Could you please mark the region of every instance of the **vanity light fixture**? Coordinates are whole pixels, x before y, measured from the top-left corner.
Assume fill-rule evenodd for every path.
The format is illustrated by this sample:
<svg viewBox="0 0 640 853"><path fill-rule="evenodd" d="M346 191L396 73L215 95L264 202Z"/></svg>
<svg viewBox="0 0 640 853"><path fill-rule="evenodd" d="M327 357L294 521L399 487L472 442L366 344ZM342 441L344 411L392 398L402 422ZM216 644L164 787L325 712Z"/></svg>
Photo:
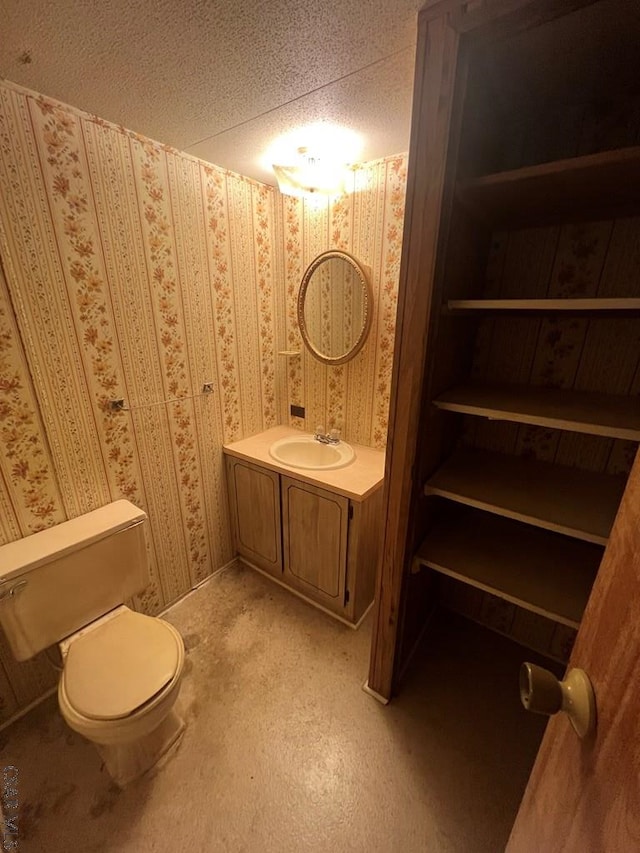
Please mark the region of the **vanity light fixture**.
<svg viewBox="0 0 640 853"><path fill-rule="evenodd" d="M314 153L310 153L306 147L300 147L297 151L298 161L295 165L285 166L273 164L273 169L276 176L281 193L298 197L302 197L308 194L316 194L328 196L341 194L345 192L345 173L347 165L328 159L324 159Z"/></svg>

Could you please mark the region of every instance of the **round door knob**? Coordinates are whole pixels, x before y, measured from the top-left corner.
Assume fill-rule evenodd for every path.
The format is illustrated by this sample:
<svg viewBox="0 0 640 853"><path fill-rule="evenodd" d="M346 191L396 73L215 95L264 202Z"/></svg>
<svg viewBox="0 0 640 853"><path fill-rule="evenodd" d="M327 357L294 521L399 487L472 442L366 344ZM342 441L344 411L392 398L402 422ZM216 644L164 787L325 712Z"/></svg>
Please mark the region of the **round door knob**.
<svg viewBox="0 0 640 853"><path fill-rule="evenodd" d="M596 708L594 691L586 673L580 669L571 669L563 681L559 681L553 673L537 665L525 662L520 667L520 696L523 706L532 712L551 715L561 711L567 714L574 729L580 738L584 738L595 730L596 722Z"/></svg>
<svg viewBox="0 0 640 853"><path fill-rule="evenodd" d="M528 710L538 714L553 715L562 709L562 690L559 679L548 670L531 663L523 663L520 669L520 695L523 706Z"/></svg>

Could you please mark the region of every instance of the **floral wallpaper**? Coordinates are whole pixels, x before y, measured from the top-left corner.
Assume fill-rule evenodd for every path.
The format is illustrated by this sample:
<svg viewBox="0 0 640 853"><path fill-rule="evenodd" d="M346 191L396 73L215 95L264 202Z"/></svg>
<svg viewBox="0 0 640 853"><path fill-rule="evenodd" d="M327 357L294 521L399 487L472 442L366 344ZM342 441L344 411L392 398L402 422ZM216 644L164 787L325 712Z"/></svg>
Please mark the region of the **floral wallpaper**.
<svg viewBox="0 0 640 853"><path fill-rule="evenodd" d="M335 200L306 200L277 194L278 229L283 235L284 254L282 270L284 305L280 304L279 350L301 352L297 357L279 357L286 363L279 419L312 431L317 426L341 429L344 438L355 443L384 448L386 441L402 236L407 158L401 155L365 164L353 172L351 192ZM330 249L347 250L369 269L374 305L372 326L367 343L353 360L343 365L328 366L316 360L303 345L297 325L297 299L299 283L306 268L316 255ZM305 421L289 416L289 404L305 406Z"/></svg>
<svg viewBox="0 0 640 853"><path fill-rule="evenodd" d="M640 319L573 317L487 318L480 323L473 366L474 379L491 376L493 381L541 385L623 395L640 394ZM615 297L640 294L640 217L528 229L494 234L487 272L485 296L508 298L518 293L521 297ZM523 425L469 418L467 422L467 439L475 445L530 456L547 461L612 473L629 473L637 447L635 442Z"/></svg>
<svg viewBox="0 0 640 853"><path fill-rule="evenodd" d="M521 318L486 318L479 323L472 372L475 379L520 383L633 396L640 394L640 318L568 317L544 317ZM485 297L559 298L640 296L640 217L525 229L494 234L486 272ZM629 474L637 449L637 442L540 427L466 417L464 438L469 445L612 474ZM478 590L466 591L460 583L447 580L442 591L449 607L528 646L566 663L577 631Z"/></svg>
<svg viewBox="0 0 640 853"><path fill-rule="evenodd" d="M222 444L287 421L291 402L306 406L307 419L298 426L338 425L352 441L381 446L385 443L405 181L404 156L367 164L354 173L353 193L319 208L281 195L273 189L6 82L0 82L0 543L11 541L124 496L148 511L147 544L152 583L133 604L142 612L157 613L233 558L222 457ZM346 248L371 268L376 308L370 341L353 363L331 370L305 355L288 359L278 351L301 348L296 319L296 294L304 268L315 255L332 247ZM17 665L0 633L0 722L10 718L55 684L55 674L42 657ZM122 411L112 410L112 400L124 400Z"/></svg>

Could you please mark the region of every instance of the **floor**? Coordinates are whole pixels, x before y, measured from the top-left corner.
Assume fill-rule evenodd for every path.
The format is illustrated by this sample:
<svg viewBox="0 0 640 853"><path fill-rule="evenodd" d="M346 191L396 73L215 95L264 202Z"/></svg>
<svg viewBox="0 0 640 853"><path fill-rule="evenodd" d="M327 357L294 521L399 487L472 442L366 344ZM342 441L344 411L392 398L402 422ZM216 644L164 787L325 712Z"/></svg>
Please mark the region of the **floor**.
<svg viewBox="0 0 640 853"><path fill-rule="evenodd" d="M400 696L385 708L361 690L368 666L370 624L355 633L249 569L237 565L216 576L172 609L167 618L183 633L189 654L181 699L188 727L179 747L162 765L121 792L110 782L93 747L66 727L57 712L55 696L0 734L1 764L18 767L20 853L130 853L215 853L318 853L352 851L363 853L496 853L503 850L541 736L544 720L522 711L517 694L517 669L526 652L511 642L449 614L434 625Z"/></svg>

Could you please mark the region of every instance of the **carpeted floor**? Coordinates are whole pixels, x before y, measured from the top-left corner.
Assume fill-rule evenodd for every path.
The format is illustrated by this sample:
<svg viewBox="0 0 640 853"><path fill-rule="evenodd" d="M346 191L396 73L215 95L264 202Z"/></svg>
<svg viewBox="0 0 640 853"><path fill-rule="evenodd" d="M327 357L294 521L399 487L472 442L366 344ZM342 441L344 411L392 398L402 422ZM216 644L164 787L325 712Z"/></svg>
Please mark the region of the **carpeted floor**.
<svg viewBox="0 0 640 853"><path fill-rule="evenodd" d="M370 631L368 623L355 633L252 571L239 566L218 575L173 608L167 618L182 632L189 653L181 700L188 728L180 745L164 764L122 791L111 784L93 747L64 725L54 696L1 734L1 764L19 767L19 853L152 853L323 853L348 851L390 853L494 853L503 850L545 723L521 709L517 694L517 669L526 652L511 642L450 615L431 628L399 698L385 708L360 689L367 675Z"/></svg>

